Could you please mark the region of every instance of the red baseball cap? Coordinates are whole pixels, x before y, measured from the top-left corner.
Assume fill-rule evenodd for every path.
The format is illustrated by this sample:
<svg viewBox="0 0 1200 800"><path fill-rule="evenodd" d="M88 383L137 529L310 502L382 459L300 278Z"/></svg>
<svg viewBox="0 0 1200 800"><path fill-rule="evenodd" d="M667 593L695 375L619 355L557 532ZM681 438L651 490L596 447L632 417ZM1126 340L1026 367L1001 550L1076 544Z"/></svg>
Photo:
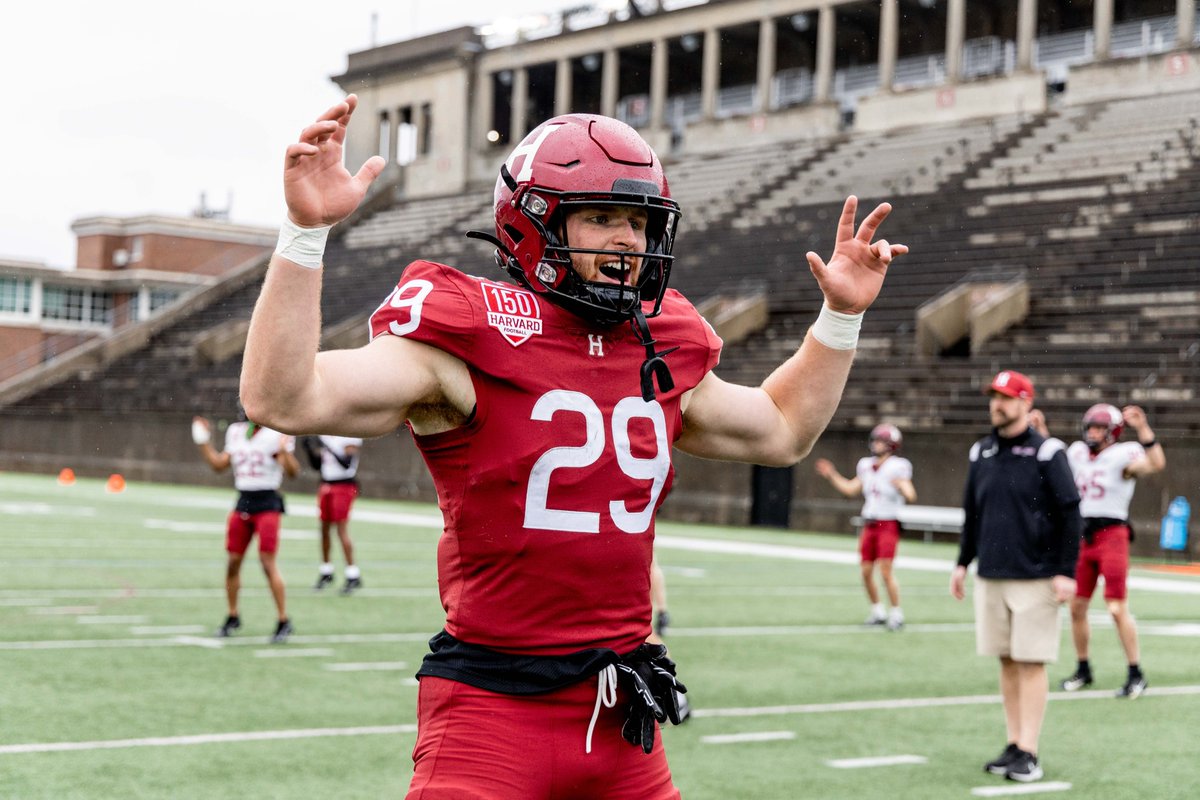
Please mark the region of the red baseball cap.
<svg viewBox="0 0 1200 800"><path fill-rule="evenodd" d="M1025 375L1019 372L1011 370L1003 370L996 375L985 390L985 394L996 392L1009 397L1028 399L1032 401L1034 397L1034 387L1032 381Z"/></svg>

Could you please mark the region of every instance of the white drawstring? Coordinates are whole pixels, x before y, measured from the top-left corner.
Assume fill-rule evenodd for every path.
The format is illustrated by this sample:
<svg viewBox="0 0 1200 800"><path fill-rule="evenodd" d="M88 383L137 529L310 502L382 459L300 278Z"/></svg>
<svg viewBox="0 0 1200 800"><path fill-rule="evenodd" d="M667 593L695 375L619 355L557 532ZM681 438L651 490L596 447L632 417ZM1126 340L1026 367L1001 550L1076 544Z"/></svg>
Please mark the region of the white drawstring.
<svg viewBox="0 0 1200 800"><path fill-rule="evenodd" d="M609 708L614 707L616 702L617 676L616 666L610 664L598 673L598 686L595 706L588 728L585 745L585 753L590 754L593 731L602 705Z"/></svg>

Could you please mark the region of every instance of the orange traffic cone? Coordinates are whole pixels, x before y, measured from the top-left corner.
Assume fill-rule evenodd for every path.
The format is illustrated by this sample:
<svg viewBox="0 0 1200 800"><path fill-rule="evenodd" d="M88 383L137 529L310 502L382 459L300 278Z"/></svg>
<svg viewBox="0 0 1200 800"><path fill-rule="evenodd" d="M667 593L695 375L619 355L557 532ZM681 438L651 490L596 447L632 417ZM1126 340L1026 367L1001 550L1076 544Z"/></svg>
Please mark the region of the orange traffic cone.
<svg viewBox="0 0 1200 800"><path fill-rule="evenodd" d="M58 481L59 485L66 486L73 485L76 480L75 474L71 468L63 468L58 475Z"/></svg>
<svg viewBox="0 0 1200 800"><path fill-rule="evenodd" d="M106 483L105 490L109 493L119 493L124 491L126 486L124 478L119 474L115 473L110 475Z"/></svg>

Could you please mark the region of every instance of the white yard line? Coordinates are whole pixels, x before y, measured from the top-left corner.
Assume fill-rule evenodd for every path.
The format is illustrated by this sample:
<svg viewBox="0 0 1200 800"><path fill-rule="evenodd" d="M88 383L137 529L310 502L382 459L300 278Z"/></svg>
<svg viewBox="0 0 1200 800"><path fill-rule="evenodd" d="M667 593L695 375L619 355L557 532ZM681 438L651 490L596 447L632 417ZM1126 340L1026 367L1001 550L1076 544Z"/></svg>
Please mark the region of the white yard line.
<svg viewBox="0 0 1200 800"><path fill-rule="evenodd" d="M78 624L106 625L107 624L125 624L132 625L145 623L149 618L144 615L130 615L126 616L110 615L91 615L87 616L80 616L75 619Z"/></svg>
<svg viewBox="0 0 1200 800"><path fill-rule="evenodd" d="M44 607L32 607L28 609L28 613L37 615L56 616L78 615L85 614L94 614L98 611L98 607L94 606L48 606Z"/></svg>
<svg viewBox="0 0 1200 800"><path fill-rule="evenodd" d="M130 633L134 635L143 635L147 636L156 635L166 635L199 634L203 633L207 630L205 626L201 625L178 625L174 626L134 626L130 628Z"/></svg>
<svg viewBox="0 0 1200 800"><path fill-rule="evenodd" d="M395 671L408 669L407 662L336 662L323 665L324 669L335 672L383 671Z"/></svg>
<svg viewBox="0 0 1200 800"><path fill-rule="evenodd" d="M343 728L324 728L208 734L111 740L0 745L0 754L17 754L167 746L182 746L219 743L229 743L348 736L410 734L416 731L416 724Z"/></svg>
<svg viewBox="0 0 1200 800"><path fill-rule="evenodd" d="M906 755L897 755L853 758L827 760L825 765L839 769L853 769L889 766L926 764L929 760L924 756L904 754Z"/></svg>
<svg viewBox="0 0 1200 800"><path fill-rule="evenodd" d="M796 738L796 733L792 731L768 731L764 732L751 732L735 734L710 735L701 737L701 741L706 744L729 744L792 740Z"/></svg>
<svg viewBox="0 0 1200 800"><path fill-rule="evenodd" d="M257 658L292 658L329 657L334 654L334 650L329 648L309 648L279 647L272 649L262 649L254 651L253 655Z"/></svg>
<svg viewBox="0 0 1200 800"><path fill-rule="evenodd" d="M1015 796L1066 791L1072 789L1072 784L1067 782L1045 782L1041 783L1021 784L1013 783L997 786L988 786L976 787L971 790L971 795L979 797L992 797Z"/></svg>
<svg viewBox="0 0 1200 800"><path fill-rule="evenodd" d="M261 635L241 635L223 639L189 636L185 635L159 639L104 639L80 640L0 641L0 651L25 651L48 650L144 648L188 646L199 646L217 649L229 646L261 646L269 635L265 628ZM432 633L413 633L347 634L290 636L289 642L295 644L364 644L410 642L427 642Z"/></svg>

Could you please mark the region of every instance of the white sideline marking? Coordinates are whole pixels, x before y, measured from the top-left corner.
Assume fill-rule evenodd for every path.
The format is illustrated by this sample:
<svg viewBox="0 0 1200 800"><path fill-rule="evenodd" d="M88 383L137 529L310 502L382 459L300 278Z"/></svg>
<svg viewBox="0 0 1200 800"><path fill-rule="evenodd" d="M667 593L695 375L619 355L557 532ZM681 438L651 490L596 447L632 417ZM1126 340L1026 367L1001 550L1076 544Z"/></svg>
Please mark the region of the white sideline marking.
<svg viewBox="0 0 1200 800"><path fill-rule="evenodd" d="M818 548L712 539L658 535L655 540L656 546L687 551L758 556L767 558L851 565L858 565L860 557L857 551L841 551L823 550ZM1151 591L1186 594L1200 594L1200 581L1153 578L1137 576L1130 576L1127 580L1128 587ZM894 561L896 568L949 573L954 564L948 560L917 557L899 556Z"/></svg>
<svg viewBox="0 0 1200 800"><path fill-rule="evenodd" d="M375 671L390 671L407 669L407 662L342 662L340 663L330 663L323 665L326 670L338 672Z"/></svg>
<svg viewBox="0 0 1200 800"><path fill-rule="evenodd" d="M253 654L257 658L278 658L301 657L327 657L333 655L334 651L329 648L307 648L303 649L291 648L281 649L257 650Z"/></svg>
<svg viewBox="0 0 1200 800"><path fill-rule="evenodd" d="M13 598L9 599L0 599L0 607L19 607L44 606L49 604L49 599L31 598Z"/></svg>
<svg viewBox="0 0 1200 800"><path fill-rule="evenodd" d="M76 622L80 624L138 624L146 622L149 618L145 615L136 615L122 616L112 615L110 616L100 615L94 616L81 616L77 617Z"/></svg>
<svg viewBox="0 0 1200 800"><path fill-rule="evenodd" d="M165 635L196 634L205 632L206 628L202 625L180 625L176 626L134 626L130 628L130 633L136 635Z"/></svg>
<svg viewBox="0 0 1200 800"><path fill-rule="evenodd" d="M882 756L827 760L826 764L831 767L839 769L850 769L917 764L927 764L928 758L917 755L894 755L892 756Z"/></svg>
<svg viewBox="0 0 1200 800"><path fill-rule="evenodd" d="M791 740L797 738L794 731L768 731L766 732L753 732L733 734L701 736L701 742L708 744L733 744L737 743Z"/></svg>
<svg viewBox="0 0 1200 800"><path fill-rule="evenodd" d="M201 744L226 743L348 736L409 734L416 732L416 724L346 728L326 728L246 732L129 739L76 742L36 743L0 745L0 754L16 754L164 746L181 746Z"/></svg>
<svg viewBox="0 0 1200 800"><path fill-rule="evenodd" d="M817 625L684 628L671 627L669 634L673 637L761 636L852 634L879 635L884 632L883 626L857 625ZM905 624L905 630L913 632L938 633L958 633L975 631L974 623L939 623L921 624Z"/></svg>
<svg viewBox="0 0 1200 800"><path fill-rule="evenodd" d="M998 786L991 786L975 787L971 791L972 796L987 797L992 797L1044 793L1071 790L1072 784L1068 782L1045 782L1047 783L1017 784Z"/></svg>
<svg viewBox="0 0 1200 800"><path fill-rule="evenodd" d="M865 701L854 701L820 704L805 704L738 708L702 708L691 711L694 717L749 717L799 714L830 713L972 705L995 705L1001 703L1001 695L986 695L943 697L907 698ZM1112 700L1112 690L1086 690L1072 693L1060 692L1051 692L1048 698L1052 701L1069 701L1099 699ZM1200 695L1200 685L1185 686L1151 687L1142 695L1142 699L1155 695L1170 695L1179 696Z"/></svg>

